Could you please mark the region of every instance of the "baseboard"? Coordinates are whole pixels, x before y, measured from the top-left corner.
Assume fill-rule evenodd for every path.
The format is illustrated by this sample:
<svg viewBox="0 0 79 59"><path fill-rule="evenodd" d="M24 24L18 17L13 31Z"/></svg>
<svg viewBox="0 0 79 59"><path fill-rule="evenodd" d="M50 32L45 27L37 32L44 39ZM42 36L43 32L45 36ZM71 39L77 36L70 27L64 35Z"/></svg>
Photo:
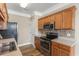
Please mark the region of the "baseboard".
<svg viewBox="0 0 79 59"><path fill-rule="evenodd" d="M22 47L22 46L31 44L33 43L27 42L29 43L18 44L18 47Z"/></svg>

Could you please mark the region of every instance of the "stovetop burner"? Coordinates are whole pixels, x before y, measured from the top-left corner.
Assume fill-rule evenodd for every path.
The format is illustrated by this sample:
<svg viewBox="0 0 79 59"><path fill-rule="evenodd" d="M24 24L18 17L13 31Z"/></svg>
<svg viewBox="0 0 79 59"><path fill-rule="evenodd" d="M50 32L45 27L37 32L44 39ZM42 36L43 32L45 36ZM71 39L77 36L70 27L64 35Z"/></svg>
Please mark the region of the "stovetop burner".
<svg viewBox="0 0 79 59"><path fill-rule="evenodd" d="M44 36L39 38L43 39L41 40L51 41L53 39L49 39Z"/></svg>
<svg viewBox="0 0 79 59"><path fill-rule="evenodd" d="M40 37L43 41L44 40L50 41L56 38L58 38L58 36L56 35L52 35L52 37L48 37L44 36Z"/></svg>

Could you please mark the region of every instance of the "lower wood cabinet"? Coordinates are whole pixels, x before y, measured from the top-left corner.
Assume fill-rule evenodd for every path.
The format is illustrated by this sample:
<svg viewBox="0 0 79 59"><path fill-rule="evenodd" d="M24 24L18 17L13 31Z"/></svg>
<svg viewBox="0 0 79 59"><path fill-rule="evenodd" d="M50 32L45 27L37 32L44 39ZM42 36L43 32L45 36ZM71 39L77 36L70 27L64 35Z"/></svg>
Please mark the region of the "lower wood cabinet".
<svg viewBox="0 0 79 59"><path fill-rule="evenodd" d="M40 37L35 37L35 41L34 39L35 43L36 50L37 49L41 50L40 49Z"/></svg>
<svg viewBox="0 0 79 59"><path fill-rule="evenodd" d="M66 46L68 45L61 44L57 42L52 42L51 55L54 56L73 56L74 54L74 47Z"/></svg>
<svg viewBox="0 0 79 59"><path fill-rule="evenodd" d="M58 47L54 46L53 48L52 55L55 56L59 56L60 52L59 50L60 50Z"/></svg>

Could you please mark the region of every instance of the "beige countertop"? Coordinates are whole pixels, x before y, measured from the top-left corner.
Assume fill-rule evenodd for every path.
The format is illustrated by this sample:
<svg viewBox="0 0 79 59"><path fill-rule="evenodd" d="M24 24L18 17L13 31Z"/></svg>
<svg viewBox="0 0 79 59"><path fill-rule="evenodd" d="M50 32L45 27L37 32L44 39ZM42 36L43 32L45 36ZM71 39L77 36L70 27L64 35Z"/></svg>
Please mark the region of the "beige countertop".
<svg viewBox="0 0 79 59"><path fill-rule="evenodd" d="M17 50L15 50L11 52L7 52L2 54L1 56L22 56L22 55L19 48L18 47L16 42L14 38L9 38L11 39L0 39L0 43L4 43L13 42L14 40Z"/></svg>
<svg viewBox="0 0 79 59"><path fill-rule="evenodd" d="M56 39L52 40L52 41L60 43L60 44L64 44L68 46L72 47L76 44L76 40L70 40L62 38L60 38Z"/></svg>

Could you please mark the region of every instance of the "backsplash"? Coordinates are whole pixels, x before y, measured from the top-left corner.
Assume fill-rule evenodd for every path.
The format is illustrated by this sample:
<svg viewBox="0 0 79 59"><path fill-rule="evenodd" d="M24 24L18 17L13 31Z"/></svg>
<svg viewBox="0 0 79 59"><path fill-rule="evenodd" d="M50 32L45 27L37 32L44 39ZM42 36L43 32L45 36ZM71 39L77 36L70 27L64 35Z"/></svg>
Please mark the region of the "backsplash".
<svg viewBox="0 0 79 59"><path fill-rule="evenodd" d="M55 30L51 31L51 32L58 33L59 36L69 38L75 38L75 31L73 30ZM50 31L48 31L42 30L44 31L40 31L41 35L41 36L46 34L46 32L50 32Z"/></svg>
<svg viewBox="0 0 79 59"><path fill-rule="evenodd" d="M75 31L73 30L60 30L62 31L58 31L59 35L60 36L70 38L75 38Z"/></svg>

